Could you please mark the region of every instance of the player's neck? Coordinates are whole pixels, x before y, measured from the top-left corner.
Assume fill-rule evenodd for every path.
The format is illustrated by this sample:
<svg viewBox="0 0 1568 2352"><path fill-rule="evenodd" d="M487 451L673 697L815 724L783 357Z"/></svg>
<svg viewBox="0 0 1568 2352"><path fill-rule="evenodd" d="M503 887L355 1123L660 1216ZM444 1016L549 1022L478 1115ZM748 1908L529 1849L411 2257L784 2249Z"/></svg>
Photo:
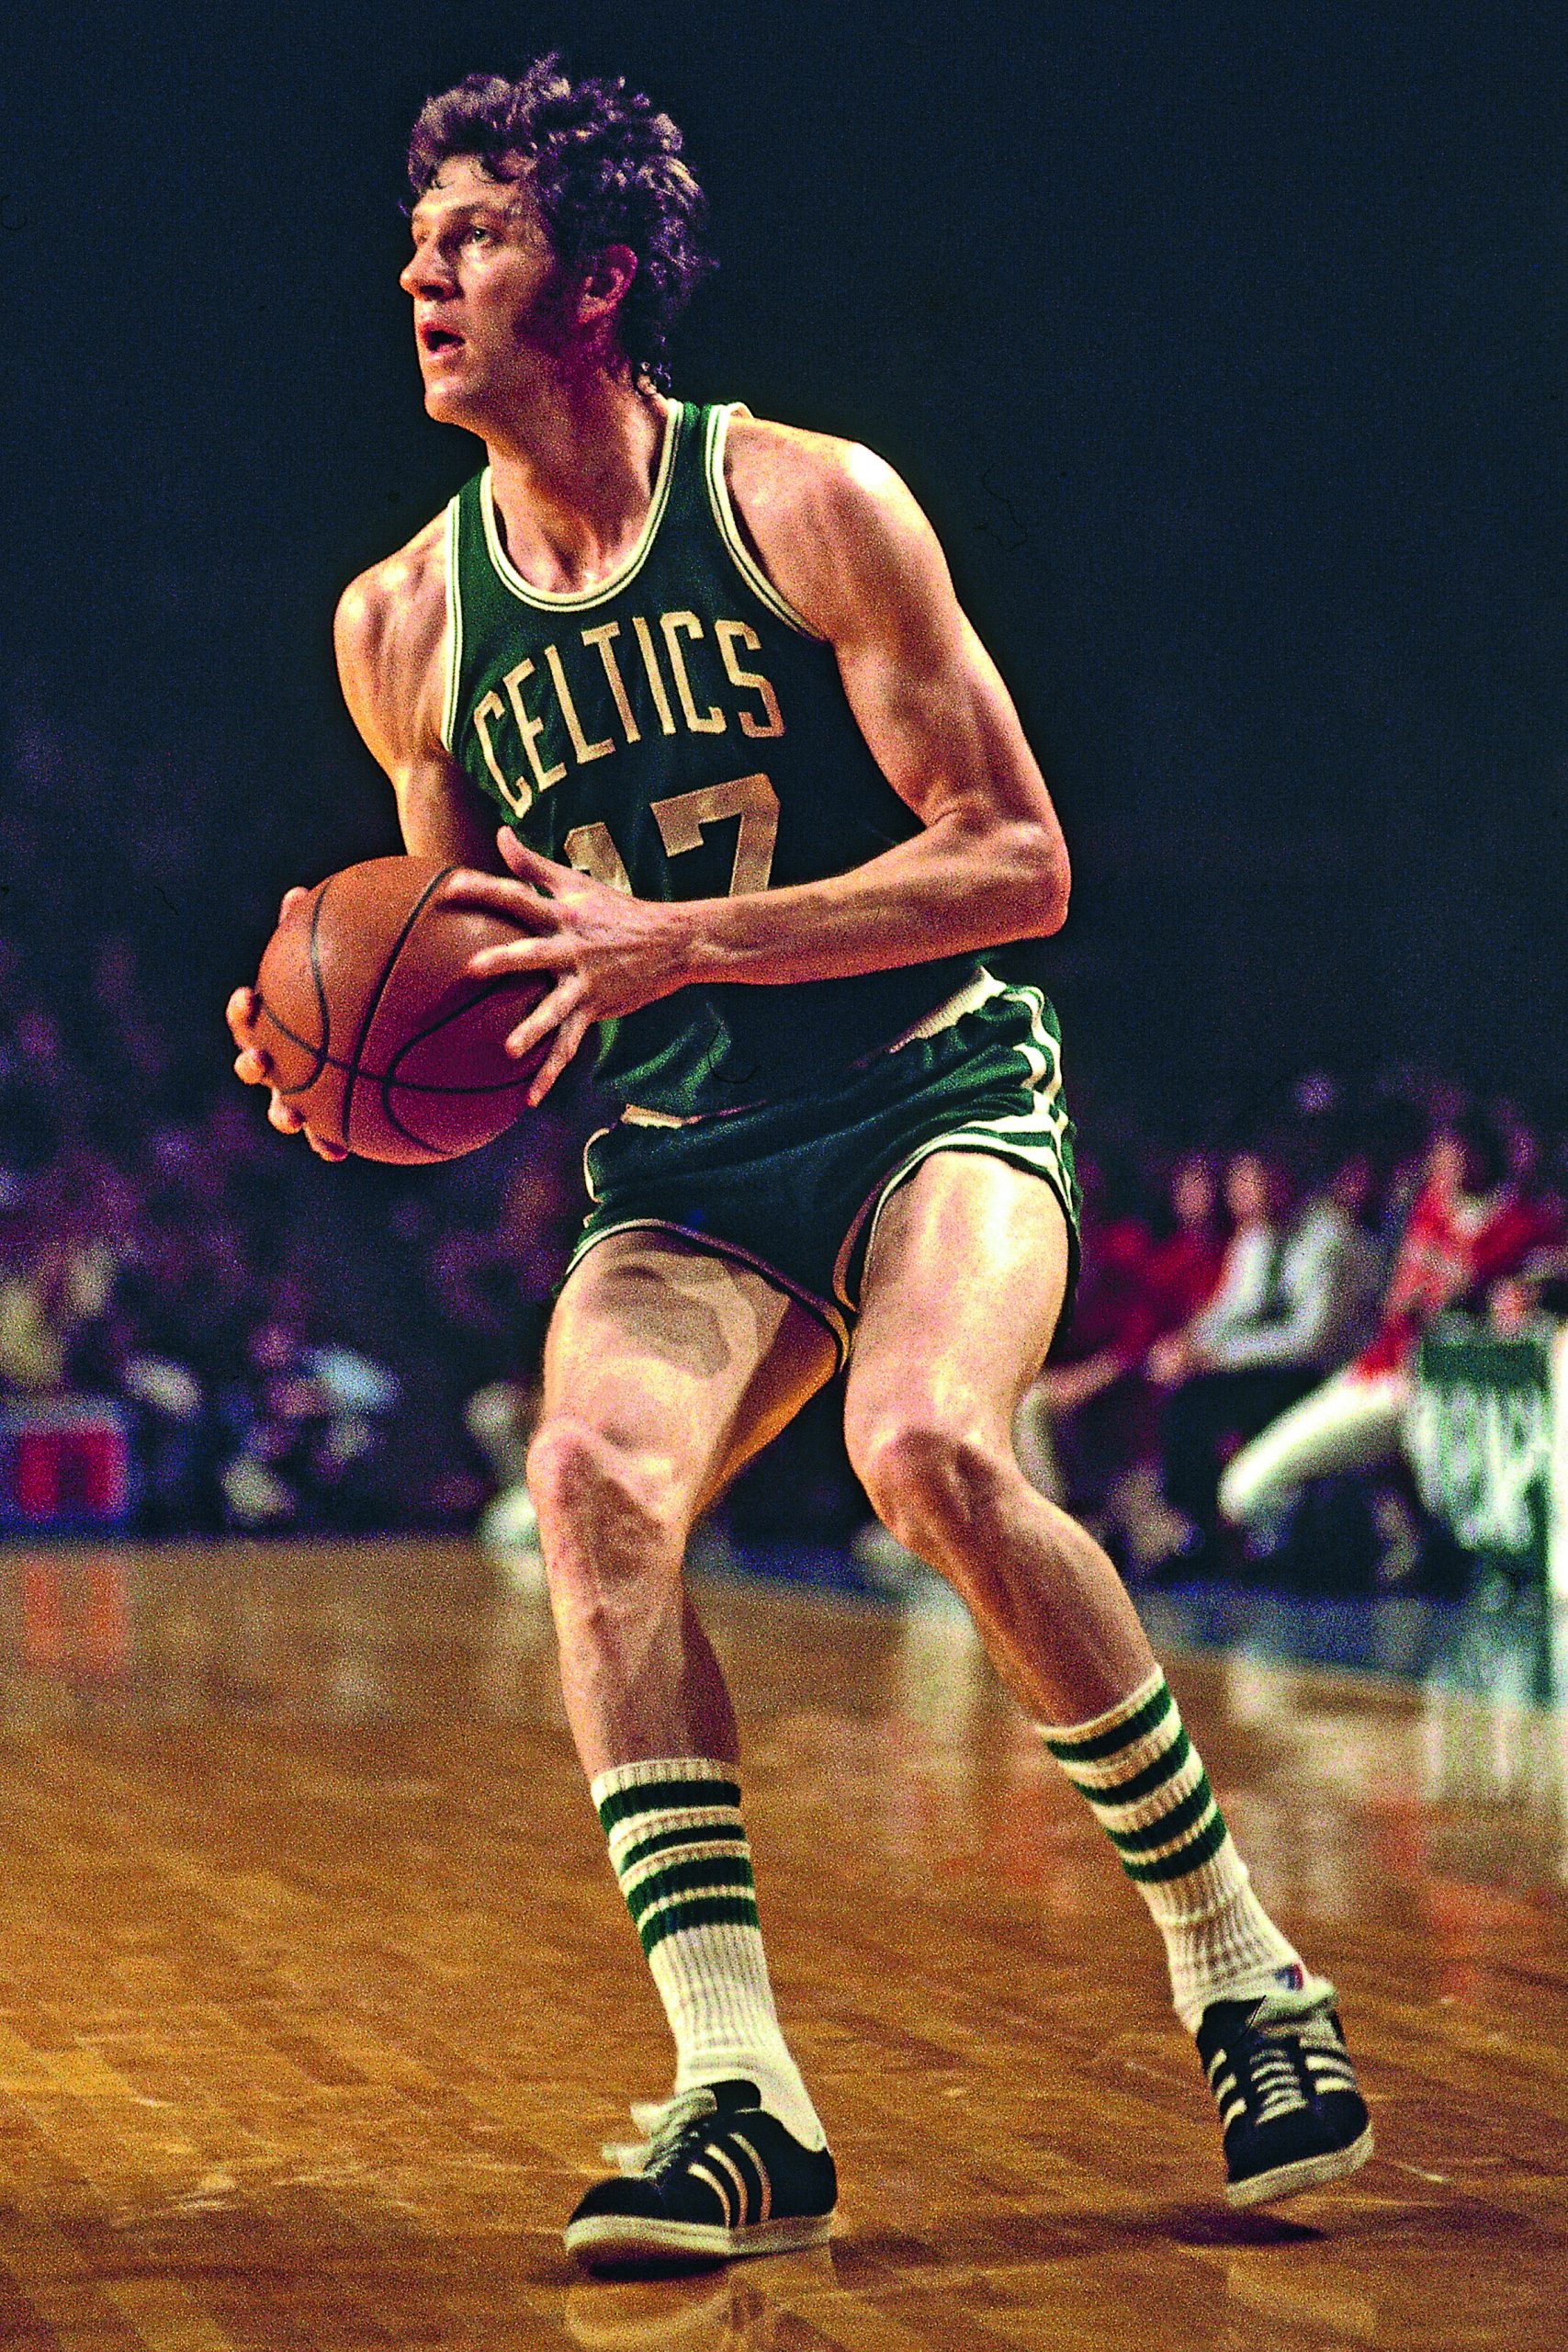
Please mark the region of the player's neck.
<svg viewBox="0 0 1568 2352"><path fill-rule="evenodd" d="M484 435L491 462L492 497L510 560L530 583L550 593L574 593L613 571L635 546L647 518L666 429L667 405L658 395L595 370L592 376L563 379L533 401L516 428Z"/></svg>

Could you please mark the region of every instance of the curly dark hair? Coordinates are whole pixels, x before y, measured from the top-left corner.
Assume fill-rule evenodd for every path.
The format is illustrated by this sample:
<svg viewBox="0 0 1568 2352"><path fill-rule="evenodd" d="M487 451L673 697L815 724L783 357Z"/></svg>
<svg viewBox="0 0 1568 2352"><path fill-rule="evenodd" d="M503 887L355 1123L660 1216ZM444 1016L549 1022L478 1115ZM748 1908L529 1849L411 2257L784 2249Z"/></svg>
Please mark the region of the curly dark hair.
<svg viewBox="0 0 1568 2352"><path fill-rule="evenodd" d="M407 174L415 201L427 191L446 158L470 155L500 184L525 178L554 254L568 268L581 267L610 244L624 244L637 255L637 271L617 314L620 348L633 379L669 389L667 345L671 332L702 278L716 266L701 238L706 209L703 190L682 157L682 136L671 119L618 77L573 80L555 51L531 63L517 81L479 73L426 101L411 134Z"/></svg>

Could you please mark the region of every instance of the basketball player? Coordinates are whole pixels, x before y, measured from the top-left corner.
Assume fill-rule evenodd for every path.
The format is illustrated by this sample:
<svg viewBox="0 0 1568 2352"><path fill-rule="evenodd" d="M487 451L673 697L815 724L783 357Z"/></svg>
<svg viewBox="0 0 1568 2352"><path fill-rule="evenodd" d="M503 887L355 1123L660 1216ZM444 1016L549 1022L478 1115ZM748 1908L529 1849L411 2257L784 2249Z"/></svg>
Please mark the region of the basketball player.
<svg viewBox="0 0 1568 2352"><path fill-rule="evenodd" d="M540 1100L592 1029L618 1118L587 1149L591 1210L552 1319L543 1412L529 1460L573 1736L677 2048L674 2087L626 2174L591 2188L566 2228L585 2260L765 2253L825 2238L837 2193L825 2132L778 2022L759 1927L730 1696L682 1583L684 1544L696 1516L846 1358L849 1454L885 1524L963 1594L998 1671L1104 1826L1163 1937L1175 1998L1220 2104L1231 2202L1247 2205L1328 2181L1363 2162L1371 2142L1326 1981L1310 1973L1258 1900L1126 1593L1095 1543L1021 1477L1010 1443L1015 1405L1042 1363L1074 1273L1076 1189L1054 1013L992 951L1055 931L1066 915L1069 869L1055 814L1003 684L958 605L936 538L903 482L864 449L666 395L666 337L700 273L701 198L673 124L618 82L570 81L550 57L513 83L478 75L426 104L411 140L413 253L405 271L429 414L476 434L488 460L441 516L346 592L336 632L347 704L395 789L407 848L471 867L461 893L518 929L472 968L549 981L511 1046L548 1046L531 1094ZM242 1078L265 1082L244 990L231 1005Z"/></svg>

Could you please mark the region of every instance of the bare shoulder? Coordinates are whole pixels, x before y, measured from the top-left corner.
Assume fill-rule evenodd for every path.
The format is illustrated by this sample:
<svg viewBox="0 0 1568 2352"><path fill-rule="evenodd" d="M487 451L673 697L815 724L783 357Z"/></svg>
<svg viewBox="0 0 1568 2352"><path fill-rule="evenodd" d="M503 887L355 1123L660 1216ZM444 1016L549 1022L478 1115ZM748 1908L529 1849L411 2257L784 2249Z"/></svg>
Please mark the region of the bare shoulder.
<svg viewBox="0 0 1568 2352"><path fill-rule="evenodd" d="M343 593L336 613L335 633L340 653L374 662L385 652L390 639L428 640L438 654L446 626L445 514L437 514L400 548L359 574Z"/></svg>
<svg viewBox="0 0 1568 2352"><path fill-rule="evenodd" d="M834 639L863 607L865 597L897 582L946 582L946 570L935 535L911 492L891 464L861 443L737 414L727 436L726 479L732 503L771 579L811 624Z"/></svg>
<svg viewBox="0 0 1568 2352"><path fill-rule="evenodd" d="M841 513L915 504L911 495L892 466L863 444L744 414L734 415L726 439L727 476L731 492L750 520L753 513L811 511L830 517Z"/></svg>
<svg viewBox="0 0 1568 2352"><path fill-rule="evenodd" d="M438 737L446 618L445 516L437 514L402 547L353 580L340 598L334 623L334 639L344 692L352 714L373 750L406 752L430 731Z"/></svg>

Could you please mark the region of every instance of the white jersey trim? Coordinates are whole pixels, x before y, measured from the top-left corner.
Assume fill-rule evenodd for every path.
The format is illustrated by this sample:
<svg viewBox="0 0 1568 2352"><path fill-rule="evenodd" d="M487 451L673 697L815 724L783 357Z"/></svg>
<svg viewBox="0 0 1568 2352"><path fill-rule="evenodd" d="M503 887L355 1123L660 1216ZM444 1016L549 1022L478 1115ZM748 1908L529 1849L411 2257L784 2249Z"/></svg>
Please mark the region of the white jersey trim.
<svg viewBox="0 0 1568 2352"><path fill-rule="evenodd" d="M454 495L446 511L444 537L446 571L445 588L446 627L444 651L444 691L441 738L444 748L454 756L462 652L462 625L458 579L459 497Z"/></svg>
<svg viewBox="0 0 1568 2352"><path fill-rule="evenodd" d="M684 420L680 403L671 401L666 405L664 438L649 513L635 548L620 569L587 589L572 592L547 592L526 582L513 565L502 544L494 504L491 469L487 465L479 477L479 498L488 553L499 581L518 600L540 611L572 612L589 609L613 599L629 586L640 571L649 555L668 504L677 449Z"/></svg>
<svg viewBox="0 0 1568 2352"><path fill-rule="evenodd" d="M767 577L747 546L735 513L725 478L725 455L730 421L736 414L750 415L744 402L714 407L708 417L705 467L710 503L720 536L739 572L764 605L794 630L818 643L827 642L822 634L812 628Z"/></svg>

